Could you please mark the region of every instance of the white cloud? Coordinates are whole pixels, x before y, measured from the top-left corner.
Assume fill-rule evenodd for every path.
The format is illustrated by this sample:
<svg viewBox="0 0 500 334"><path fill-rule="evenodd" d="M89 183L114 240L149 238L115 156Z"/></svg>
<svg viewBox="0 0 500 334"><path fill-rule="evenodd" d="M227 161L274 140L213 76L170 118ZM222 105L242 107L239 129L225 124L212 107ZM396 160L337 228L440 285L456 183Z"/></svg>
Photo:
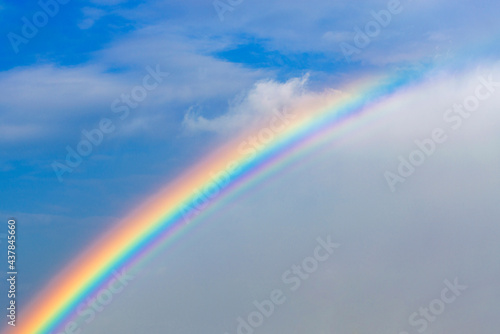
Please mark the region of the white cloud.
<svg viewBox="0 0 500 334"><path fill-rule="evenodd" d="M307 90L306 84L310 75L306 75L301 78L294 78L284 83L282 83L272 80L266 80L258 82L254 86L247 94L242 97L238 97L231 102L227 112L219 116L209 119L200 114L199 108L191 107L184 116L183 125L189 131L206 131L220 133L230 133L239 130L244 127L250 128L264 118L273 114L273 112L291 108L302 102L305 98L309 98L315 94Z"/></svg>
<svg viewBox="0 0 500 334"><path fill-rule="evenodd" d="M0 119L4 127L17 131L17 135L8 137L0 132L0 141L9 142L38 139L43 141L49 137L61 137L68 133L72 136L67 142L73 142L84 126L93 126L103 117L113 117L110 107L112 101L124 94L129 94L134 86L142 84L143 77L147 74L146 67L159 65L162 71L171 73L148 97L141 105L141 114L132 123L132 117L123 134L145 131L154 127L171 127L170 123L177 122L183 109L197 100L208 104L232 96L237 92L245 89L269 72L249 69L204 55L206 49L212 47L204 40L194 40L185 38L163 28L156 27L138 31L100 51L87 63L76 66L37 65L16 68L0 73L0 88L3 93L0 99L1 114Z"/></svg>
<svg viewBox="0 0 500 334"><path fill-rule="evenodd" d="M109 106L114 96L118 96L127 86L116 77L105 73L96 66L88 66L60 68L53 66L34 66L29 68L17 68L0 74L0 88L3 93L0 99L0 105L2 112L0 118L3 128L10 131L0 133L0 142L12 142L29 140L41 140L59 136L74 126L75 121L80 121L86 117L93 116L98 120L103 115L109 113Z"/></svg>
<svg viewBox="0 0 500 334"><path fill-rule="evenodd" d="M444 280L457 278L469 288L430 325L431 329L467 334L478 330L494 333L498 321L490 312L497 304L499 270L496 264L500 255L497 199L499 194L500 140L499 123L500 89L477 110L458 131L449 130L450 138L395 194L390 192L383 178L384 171L397 163L397 157L413 145L413 141L437 126L447 127L442 122L443 107L463 101L477 85L477 73L473 72L459 76L431 77L424 85L405 90L376 105L369 106L364 117L348 120L341 138L333 134L340 129L333 128L330 139L300 158L298 162L273 174L239 196L229 199L227 204L203 218L199 225L176 241L176 247L167 247L144 267L132 283L84 330L89 333L133 333L139 331L160 332L167 329L180 334L193 332L236 333L237 316L246 316L255 309L252 301L269 298L270 291L277 288L286 292L287 301L257 330L262 333L346 333L359 332L381 334L416 330L408 322L408 317L439 296ZM282 280L280 275L292 265L299 263L313 251L316 238L328 235L343 246L293 293ZM266 82L256 86L240 103L249 114L259 114L254 108L269 89L283 95L266 105L271 108L295 98L287 93L301 91L304 83L297 79L286 83ZM215 124L221 129L233 123L221 117ZM133 314L136 318L128 320L123 314Z"/></svg>
<svg viewBox="0 0 500 334"><path fill-rule="evenodd" d="M361 6L357 2L327 1L318 0L305 2L297 0L272 2L257 0L252 2L242 2L225 13L225 20L221 23L211 2L198 1L178 4L179 7L189 6L189 15L182 15L172 19L167 23L190 34L207 34L231 41L232 47L242 43L242 37L251 41L261 41L269 51L280 51L283 55L302 53L323 53L334 61L343 58L339 42L354 42L355 26L363 29L367 23L374 20L371 11L377 12L388 9L388 1L382 0L370 1ZM459 6L449 1L428 1L416 3L411 1L401 0L403 11L393 16L389 25L382 28L380 33L372 39L370 45L351 58L365 64L381 66L388 64L397 64L407 61L420 61L424 57L432 57L443 50L436 51L436 47L443 46L442 33L448 37L446 42L451 51L457 51L475 44L478 40L477 36L490 37L499 24L494 15L497 4L493 2L483 8L476 6L472 1L463 3ZM141 11L130 10L123 14L131 20L146 22L159 22L158 13L172 10L171 5L161 1L153 1L141 7ZM470 18L466 27L463 24L463 17ZM445 17L441 16L443 12L450 13Z"/></svg>
<svg viewBox="0 0 500 334"><path fill-rule="evenodd" d="M97 8L89 7L84 7L82 10L84 17L78 24L79 28L83 30L85 30L91 28L95 23L97 21L103 17L106 13L105 11Z"/></svg>
<svg viewBox="0 0 500 334"><path fill-rule="evenodd" d="M354 35L352 32L342 31L343 32L328 31L323 34L322 39L323 39L328 43L339 43L344 42L351 41Z"/></svg>

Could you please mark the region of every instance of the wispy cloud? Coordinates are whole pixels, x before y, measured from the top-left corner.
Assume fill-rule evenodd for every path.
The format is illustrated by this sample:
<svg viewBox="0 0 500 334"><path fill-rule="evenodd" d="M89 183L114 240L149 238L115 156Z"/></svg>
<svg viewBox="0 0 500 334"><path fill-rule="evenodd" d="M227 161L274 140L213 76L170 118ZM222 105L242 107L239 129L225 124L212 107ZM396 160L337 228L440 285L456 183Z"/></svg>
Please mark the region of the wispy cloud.
<svg viewBox="0 0 500 334"><path fill-rule="evenodd" d="M184 116L183 123L184 127L189 131L207 131L219 133L226 133L241 129L243 127L250 127L258 122L261 118L272 114L273 112L294 106L308 93L306 86L309 75L300 78L294 78L284 83L271 80L262 81L255 84L253 88L245 95L234 99L230 104L227 112L219 116L209 119L201 115L199 108L191 107Z"/></svg>
<svg viewBox="0 0 500 334"><path fill-rule="evenodd" d="M90 28L100 19L107 14L106 13L105 11L101 9L90 7L84 7L82 10L83 18L78 25L80 29L85 30Z"/></svg>

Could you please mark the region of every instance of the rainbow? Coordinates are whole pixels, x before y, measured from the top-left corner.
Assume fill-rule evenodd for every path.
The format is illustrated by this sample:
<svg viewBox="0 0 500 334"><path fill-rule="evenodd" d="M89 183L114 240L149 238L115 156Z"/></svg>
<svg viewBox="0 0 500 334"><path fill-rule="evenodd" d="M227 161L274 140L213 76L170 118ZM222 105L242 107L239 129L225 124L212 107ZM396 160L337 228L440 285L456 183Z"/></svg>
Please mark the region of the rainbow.
<svg viewBox="0 0 500 334"><path fill-rule="evenodd" d="M116 271L133 269L152 258L158 250L170 244L199 223L202 217L229 201L233 195L246 189L298 157L300 152L321 140L322 136L334 134L340 135L349 130L348 125L362 119L361 115L367 115L368 106L380 103L407 85L419 81L424 70L394 73L384 76L375 76L355 83L345 89L348 93L331 94L315 102L309 101L287 112L294 117L274 116L281 120L281 130L274 130L271 137L268 123L253 129L215 152L173 181L135 210L82 253L56 276L50 282L22 313L17 326L6 330L8 332L29 334L38 333L63 333L67 323L72 320L78 306L110 281ZM267 143L258 149L251 150L244 146L249 135L265 135Z"/></svg>

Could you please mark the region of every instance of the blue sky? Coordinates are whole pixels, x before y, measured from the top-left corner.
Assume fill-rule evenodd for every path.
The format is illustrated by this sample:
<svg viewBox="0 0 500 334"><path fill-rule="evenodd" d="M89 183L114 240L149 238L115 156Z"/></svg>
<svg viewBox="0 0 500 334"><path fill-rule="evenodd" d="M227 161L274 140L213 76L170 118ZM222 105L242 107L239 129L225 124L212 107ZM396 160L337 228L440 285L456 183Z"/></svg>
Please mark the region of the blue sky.
<svg viewBox="0 0 500 334"><path fill-rule="evenodd" d="M294 104L298 95L315 96L329 89L341 90L344 85L368 75L418 67L435 67L429 76L430 88L414 91L407 122L397 117L382 130L374 128L348 142L353 154L339 148L323 153L330 158L324 167L340 159L354 166L358 155L371 162L374 154L389 166L405 148L391 143L420 137L443 109L468 92L467 87L475 84L474 70L487 68L498 59L498 1L476 1L420 0L395 2L374 0L358 1L233 1L229 11L219 14L212 0L175 1L71 0L64 4L57 3L58 10L30 37L23 36L24 18L31 22L43 9L37 1L0 2L0 92L0 156L1 186L0 211L4 219L15 216L19 223L19 266L23 273L19 300L25 303L61 268L104 230L115 224L132 208L244 128L239 119L252 120L265 110L264 98L270 98L275 108ZM334 180L320 167L310 161L310 167L329 180L327 184L341 186L336 193L322 188L320 178L285 189L286 180L307 178L308 172L298 167L273 183L273 189L233 208L235 216L263 207L264 198L273 198L272 193L290 193L290 204L307 195L328 194L333 202L323 203L324 195L300 209L322 212L314 217L327 221L331 216L328 206L352 207L357 200L350 196L352 184ZM59 179L54 170L54 162L64 163L68 146L75 150L85 131L95 130L103 119L109 119L115 127L78 165ZM150 68L167 74L123 120L112 108L113 102L142 84ZM341 45L355 45L357 27L363 29L374 20L373 12L387 11L390 6L398 8L367 46L358 47L358 52L346 57ZM467 160L469 149L476 152L478 161L484 158L479 142L463 139L440 158L438 166L451 166L453 156L472 168L474 158ZM118 310L112 310L107 321L93 323L87 333L99 333L100 327L123 334ZM499 137L487 130L500 123L492 116L463 133L486 133L494 144ZM409 193L395 201L400 205L417 205L416 193ZM322 222L306 235L311 241L328 230ZM164 271L152 270L146 274L152 282L163 277ZM205 243L217 233L205 229L198 237ZM276 222L280 215L271 208L264 221ZM374 131L374 145L362 144L362 137ZM429 195L424 199L431 217L438 217L442 212L431 210ZM448 181L440 200L455 192ZM334 167L348 179L353 176L347 167ZM487 202L484 209L493 217L498 212ZM400 206L394 214L399 220L406 216ZM373 200L364 199L367 208L376 210ZM221 216L221 226L230 229L228 219ZM300 220L294 219L298 231L305 229ZM485 192L494 198L499 192L489 188ZM26 42L12 43L13 33ZM494 109L498 101L490 100L487 108ZM427 193L409 181L418 194ZM190 253L184 261L194 261L195 253ZM226 247L239 247L234 238ZM227 232L233 237L247 230ZM306 244L299 258L314 244ZM180 324L175 333L188 332ZM151 332L159 332L163 325L159 323ZM423 112L416 107L421 104L430 112ZM295 215L283 209L288 220ZM240 305L224 300L224 306ZM297 236L288 230L290 241ZM386 228L394 232L394 227L388 222ZM433 189L428 179L425 189ZM321 154L310 159L321 161ZM499 162L491 158L491 167ZM277 223L274 236L282 225ZM175 261L164 256L163 262ZM367 190L359 184L354 189ZM344 232L348 242L351 234ZM253 224L249 218L241 221Z"/></svg>

